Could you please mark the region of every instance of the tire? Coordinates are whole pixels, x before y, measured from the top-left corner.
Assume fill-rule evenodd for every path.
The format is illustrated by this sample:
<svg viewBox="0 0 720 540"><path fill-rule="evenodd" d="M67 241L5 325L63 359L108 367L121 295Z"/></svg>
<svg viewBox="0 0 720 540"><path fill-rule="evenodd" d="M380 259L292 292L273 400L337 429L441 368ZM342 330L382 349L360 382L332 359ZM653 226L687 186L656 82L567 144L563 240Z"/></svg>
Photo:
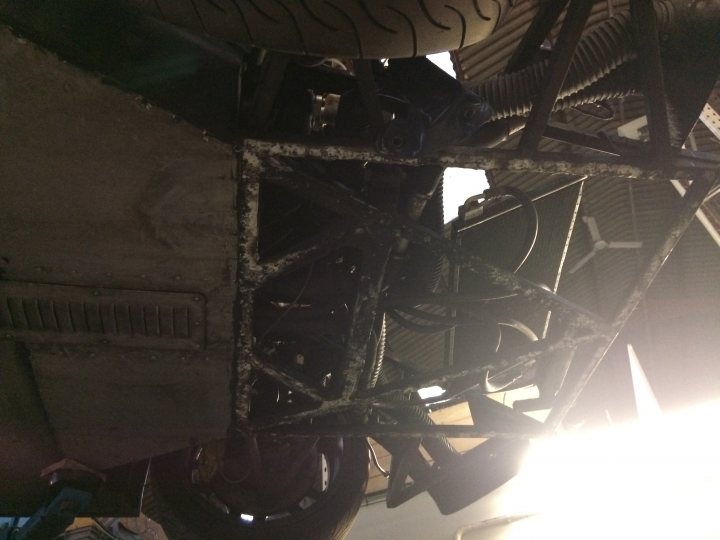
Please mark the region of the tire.
<svg viewBox="0 0 720 540"><path fill-rule="evenodd" d="M216 506L198 495L192 488L187 472L192 453L190 449L154 459L148 481L143 496L143 511L147 516L161 524L169 540L270 540L274 539L293 540L340 540L347 535L363 500L368 476L368 450L365 438L344 439L337 475L324 497L307 509L289 517L267 522L257 527L249 527L232 520Z"/></svg>
<svg viewBox="0 0 720 540"><path fill-rule="evenodd" d="M125 0L131 4L156 17L198 33L204 33L227 41L248 44L267 49L314 56L333 56L345 58L384 58L409 57L456 49L479 41L489 36L508 9L508 0L388 0L382 2L374 0Z"/></svg>

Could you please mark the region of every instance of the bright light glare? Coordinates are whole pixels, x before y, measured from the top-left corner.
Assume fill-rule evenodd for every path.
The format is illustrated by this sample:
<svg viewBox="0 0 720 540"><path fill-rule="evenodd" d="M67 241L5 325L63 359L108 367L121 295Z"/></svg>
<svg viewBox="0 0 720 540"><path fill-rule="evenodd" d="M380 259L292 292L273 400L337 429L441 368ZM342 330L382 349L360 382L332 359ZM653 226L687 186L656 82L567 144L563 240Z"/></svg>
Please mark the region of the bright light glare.
<svg viewBox="0 0 720 540"><path fill-rule="evenodd" d="M479 194L489 187L484 171L480 170L457 168L447 168L444 173L443 186L444 220L447 223L458 216L458 207L462 205L469 197Z"/></svg>
<svg viewBox="0 0 720 540"><path fill-rule="evenodd" d="M444 222L447 223L458 216L458 208L469 197L484 191L488 186L484 171L458 168L446 168L444 175L443 193L444 201ZM444 52L426 56L429 60L453 77L456 76L450 53Z"/></svg>
<svg viewBox="0 0 720 540"><path fill-rule="evenodd" d="M720 520L716 515L720 491L720 438L717 428L720 423L720 402L661 417L654 421L621 426L588 434L558 437L535 442L520 473L503 501L509 514L537 513L537 517L517 522L502 536L503 540L571 539L686 540L720 538Z"/></svg>
<svg viewBox="0 0 720 540"><path fill-rule="evenodd" d="M427 58L437 66L447 73L453 77L457 77L456 76L452 60L449 52L444 52L428 55Z"/></svg>
<svg viewBox="0 0 720 540"><path fill-rule="evenodd" d="M253 515L245 514L240 514L240 519L246 522L251 522L254 520L254 516Z"/></svg>
<svg viewBox="0 0 720 540"><path fill-rule="evenodd" d="M438 386L429 386L431 387L422 388L418 389L418 394L421 399L427 399L431 398L438 397L445 393L445 389Z"/></svg>

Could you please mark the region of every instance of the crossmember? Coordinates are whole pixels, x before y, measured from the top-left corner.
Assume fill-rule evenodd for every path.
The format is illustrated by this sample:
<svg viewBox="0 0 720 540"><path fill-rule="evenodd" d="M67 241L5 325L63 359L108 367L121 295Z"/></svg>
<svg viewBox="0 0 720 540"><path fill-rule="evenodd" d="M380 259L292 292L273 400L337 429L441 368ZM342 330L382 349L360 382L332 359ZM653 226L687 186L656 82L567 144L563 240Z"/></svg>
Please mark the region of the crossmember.
<svg viewBox="0 0 720 540"><path fill-rule="evenodd" d="M673 161L654 166L655 161L615 157L583 158L566 154L536 154L529 158L520 151L458 149L420 159L384 156L375 149L247 139L238 150L241 164L239 206L240 225L239 316L235 378L235 429L298 436L335 435L397 437L471 437L494 438L533 437L558 428L693 219L719 177L720 161L714 156L681 150ZM297 158L330 161L352 161L416 166L431 165L582 175L590 181L597 176L692 181L689 190L679 202L675 218L611 321L606 321L540 286L492 265L428 229L395 214L379 210L343 190L311 176L295 165ZM574 357L572 373L558 393L546 424L522 431L492 432L470 426L437 426L370 424L321 425L308 423L309 419L351 411L362 414L372 408L408 407L406 396L424 387L464 380L468 385L481 383L491 366L482 365L461 369L448 367L368 390L357 386L365 361L373 321L381 306L380 286L392 241L400 237L422 243L443 254L450 261L482 276L503 292L523 297L528 303L549 309L565 324L566 330L558 339L533 343L515 353L492 363L495 374L533 363L536 359L559 350L582 350ZM330 253L340 245L360 246L364 262L356 303L352 310L352 327L342 362L341 392L337 395L274 364L267 353L256 349L253 338L253 301L255 290L268 280ZM260 182L270 182L294 192L297 196L344 215L347 221L308 240L290 252L267 261L260 260L257 250ZM281 417L248 420L251 396L250 381L255 369L316 403L312 408Z"/></svg>

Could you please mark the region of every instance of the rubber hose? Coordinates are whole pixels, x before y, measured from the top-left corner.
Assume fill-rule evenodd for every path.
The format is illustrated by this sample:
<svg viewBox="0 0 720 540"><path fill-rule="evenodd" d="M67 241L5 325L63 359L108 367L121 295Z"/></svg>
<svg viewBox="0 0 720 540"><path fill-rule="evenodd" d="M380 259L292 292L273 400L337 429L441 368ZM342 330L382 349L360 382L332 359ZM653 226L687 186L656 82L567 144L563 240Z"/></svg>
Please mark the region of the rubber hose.
<svg viewBox="0 0 720 540"><path fill-rule="evenodd" d="M376 353L368 383L368 388L374 388L377 384L381 374L385 352L386 344L386 321L383 315L381 326L379 331L375 349ZM423 439L423 445L434 460L441 463L450 459L458 453L455 450L447 439L443 437L439 438L434 438L430 437ZM420 423L427 426L434 425L434 423L423 407L410 407L396 410L392 414L399 420L414 423Z"/></svg>
<svg viewBox="0 0 720 540"><path fill-rule="evenodd" d="M423 245L414 244L409 246L403 265L401 278L394 286L396 291L400 289L409 292L434 292L439 284L442 274L443 256ZM429 199L419 220L420 224L438 233L442 233L444 225L443 198L443 185L441 181L431 199Z"/></svg>
<svg viewBox="0 0 720 540"><path fill-rule="evenodd" d="M384 313L381 317L381 321L376 343L375 352L375 358L371 359L372 365L367 385L370 390L377 385L382 369L384 360L386 345L386 339L387 329L385 316Z"/></svg>
<svg viewBox="0 0 720 540"><path fill-rule="evenodd" d="M633 61L625 64L616 69L606 77L582 90L557 101L554 107L554 111L564 110L582 105L618 98L638 93L640 86L640 81L637 80L638 69L637 62Z"/></svg>
<svg viewBox="0 0 720 540"><path fill-rule="evenodd" d="M431 221L431 227L437 232L442 233L444 228L444 186L443 181L441 181L431 202L432 208L428 220ZM428 254L429 263L428 261L428 280L426 290L432 292L436 290L440 282L442 276L443 262L443 256L435 252L432 252Z"/></svg>
<svg viewBox="0 0 720 540"><path fill-rule="evenodd" d="M423 246L411 246L407 257L406 266L411 272L407 279L412 282L412 287L418 287L422 290L431 292L436 289L441 279L443 259L441 255L430 251ZM381 323L375 334L376 338L376 345L374 349L374 357L368 357L371 368L368 372L366 388L374 388L378 383L382 369L386 345L387 328L385 315L382 315ZM444 224L443 205L443 185L441 180L435 189L433 196L428 202L420 218L420 223L438 232L442 232Z"/></svg>
<svg viewBox="0 0 720 540"><path fill-rule="evenodd" d="M421 252L418 257L410 257L411 264L417 268L417 275L421 278L421 282L417 285L425 292L434 292L439 284L441 278L443 259L442 255L423 247L417 250ZM433 197L430 201L419 223L441 234L444 226L443 189L443 184L441 180Z"/></svg>
<svg viewBox="0 0 720 540"><path fill-rule="evenodd" d="M639 83L636 79L638 70L637 63L633 61L619 67L606 77L584 89L556 102L553 109L555 111L565 110L582 105L623 97L638 93ZM515 133L523 129L526 122L526 117L517 116L494 121L483 126L480 131L471 138L465 141L465 145L474 145L486 148L491 148L499 145Z"/></svg>
<svg viewBox="0 0 720 540"><path fill-rule="evenodd" d="M423 445L435 462L443 463L455 456L457 452L446 437L428 437L421 440ZM401 421L428 426L436 425L423 407L408 407L395 410L391 413L393 417Z"/></svg>
<svg viewBox="0 0 720 540"><path fill-rule="evenodd" d="M622 11L599 24L579 41L564 84L557 99L566 98L593 84L609 74L616 68L634 58L636 54L630 11ZM495 110L492 120L528 115L535 96L541 91L549 63L546 59L515 72L501 75L482 83L475 89L476 93ZM655 3L659 32L666 32L674 18L674 9L669 2Z"/></svg>

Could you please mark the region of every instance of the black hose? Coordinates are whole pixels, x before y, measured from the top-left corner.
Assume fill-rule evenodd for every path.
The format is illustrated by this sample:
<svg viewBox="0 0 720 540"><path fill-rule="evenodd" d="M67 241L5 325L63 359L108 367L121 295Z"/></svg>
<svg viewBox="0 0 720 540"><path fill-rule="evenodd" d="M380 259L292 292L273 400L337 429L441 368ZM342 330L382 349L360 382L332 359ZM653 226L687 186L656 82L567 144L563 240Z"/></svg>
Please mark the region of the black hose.
<svg viewBox="0 0 720 540"><path fill-rule="evenodd" d="M498 197L509 196L514 198L521 204L527 219L526 231L521 252L513 263L513 272L516 273L524 264L534 248L537 238L539 230L539 217L535 206L531 198L522 191L512 186L498 186L487 189L484 193L486 200Z"/></svg>
<svg viewBox="0 0 720 540"><path fill-rule="evenodd" d="M428 437L421 440L422 444L436 463L442 464L453 458L457 452L446 437ZM399 421L405 422L416 425L431 426L435 425L434 421L429 416L424 407L418 406L392 410L386 412Z"/></svg>
<svg viewBox="0 0 720 540"><path fill-rule="evenodd" d="M578 92L558 100L553 107L554 112L584 105L632 95L638 93L640 83L637 79L638 70L637 61L633 61L622 65L613 71L607 76ZM488 148L496 147L515 133L523 129L526 123L526 117L516 116L492 121L485 125L474 135L463 144Z"/></svg>
<svg viewBox="0 0 720 540"><path fill-rule="evenodd" d="M377 331L376 341L374 350L370 350L371 354L374 353L374 358L370 359L372 367L367 384L367 388L372 389L377 385L383 365L386 347L386 336L387 332L385 315L383 313L380 317L379 329Z"/></svg>
<svg viewBox="0 0 720 540"><path fill-rule="evenodd" d="M591 103L595 103L639 93L640 81L638 80L639 68L636 60L622 65L616 69L606 77L582 90L559 100L555 103L554 111L563 110Z"/></svg>
<svg viewBox="0 0 720 540"><path fill-rule="evenodd" d="M390 472L383 468L379 462L377 455L373 446L368 439L366 442L372 461L377 470L380 472L383 477L388 478L390 477Z"/></svg>
<svg viewBox="0 0 720 540"><path fill-rule="evenodd" d="M369 350L375 353L375 357L373 361L373 366L369 380L367 384L368 388L374 388L380 378L386 346L386 324L385 317L382 315L380 328L377 335L376 347ZM443 463L457 454L455 450L446 438L443 437L437 438L430 437L423 439L422 444L434 460L439 463ZM398 420L428 426L435 425L422 405L397 411L393 411L392 415ZM383 475L385 472L379 465L377 461L374 462Z"/></svg>
<svg viewBox="0 0 720 540"><path fill-rule="evenodd" d="M415 244L409 246L402 269L403 274L394 286L395 290L400 289L406 291L421 291L425 293L434 292L439 284L442 274L443 258L441 254L423 245ZM428 201L419 220L420 224L442 234L444 225L443 202L443 184L441 180L433 195Z"/></svg>
<svg viewBox="0 0 720 540"><path fill-rule="evenodd" d="M443 255L431 250L425 250L424 257L420 258L425 269L419 274L424 276L422 291L433 292L437 289L442 276L443 260ZM444 225L444 187L442 179L429 203L427 210L421 219L421 224L429 227L437 232L442 233Z"/></svg>
<svg viewBox="0 0 720 540"><path fill-rule="evenodd" d="M622 11L599 24L579 41L578 45L563 86L558 96L561 100L578 92L597 82L623 64L636 57L635 41L629 11ZM501 75L482 83L475 90L482 100L488 103L495 111L493 120L527 115L535 98L542 89L549 61L540 61L516 72ZM671 4L667 1L655 3L659 32L665 32L674 18L674 10Z"/></svg>
<svg viewBox="0 0 720 540"><path fill-rule="evenodd" d="M539 229L539 217L532 199L521 190L511 186L497 186L486 189L482 194L469 197L465 202L461 210L460 219L464 219L468 204L481 198L486 203L492 200L508 196L515 198L520 204L526 216L527 220L526 232L521 252L513 263L513 272L517 272L524 264L535 246Z"/></svg>

